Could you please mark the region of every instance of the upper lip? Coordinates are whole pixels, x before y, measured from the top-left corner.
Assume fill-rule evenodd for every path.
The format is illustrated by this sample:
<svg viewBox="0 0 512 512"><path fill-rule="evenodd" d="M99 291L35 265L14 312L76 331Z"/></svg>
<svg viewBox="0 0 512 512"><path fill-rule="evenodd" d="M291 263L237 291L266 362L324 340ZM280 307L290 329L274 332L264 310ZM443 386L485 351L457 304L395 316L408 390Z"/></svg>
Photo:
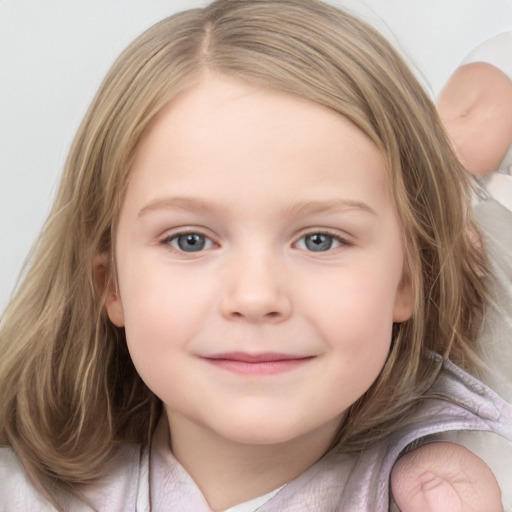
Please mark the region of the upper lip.
<svg viewBox="0 0 512 512"><path fill-rule="evenodd" d="M312 357L312 356L297 355L293 354L273 353L268 352L266 353L260 353L254 354L242 352L231 352L227 353L222 353L205 356L202 356L207 359L220 360L230 360L251 363L292 360L305 359Z"/></svg>

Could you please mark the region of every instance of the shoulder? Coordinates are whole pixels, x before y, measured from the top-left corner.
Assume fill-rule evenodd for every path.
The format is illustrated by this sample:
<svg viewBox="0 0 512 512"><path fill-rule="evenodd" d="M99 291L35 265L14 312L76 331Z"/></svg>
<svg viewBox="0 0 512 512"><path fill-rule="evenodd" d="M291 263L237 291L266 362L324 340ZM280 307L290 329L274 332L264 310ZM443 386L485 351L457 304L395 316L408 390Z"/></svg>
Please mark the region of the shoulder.
<svg viewBox="0 0 512 512"><path fill-rule="evenodd" d="M1 447L0 450L0 512L26 511L41 512L55 512L56 509L41 496L31 483L23 469L19 460L10 448Z"/></svg>
<svg viewBox="0 0 512 512"><path fill-rule="evenodd" d="M82 488L81 493L83 500L75 496L64 497L65 508L77 512L82 512L94 510L108 511L135 510L143 488L146 486L147 477L141 464L140 456L141 448L135 445L125 445L119 452L108 474L95 484ZM43 497L32 484L24 470L18 458L10 448L0 448L0 512L57 512L56 508Z"/></svg>

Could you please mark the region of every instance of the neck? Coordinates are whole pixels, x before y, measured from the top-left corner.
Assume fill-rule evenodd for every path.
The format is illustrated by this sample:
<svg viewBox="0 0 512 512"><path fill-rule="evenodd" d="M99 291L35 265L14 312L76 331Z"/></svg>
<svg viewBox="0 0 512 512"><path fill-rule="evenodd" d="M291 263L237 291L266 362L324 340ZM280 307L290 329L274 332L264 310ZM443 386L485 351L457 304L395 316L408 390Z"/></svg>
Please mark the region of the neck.
<svg viewBox="0 0 512 512"><path fill-rule="evenodd" d="M168 415L172 438L171 446L175 457L187 471L200 489L212 510L221 511L272 491L291 481L317 462L326 451L335 434L339 420L303 435L298 438L275 444L249 444L233 442L202 426L194 423L180 416Z"/></svg>

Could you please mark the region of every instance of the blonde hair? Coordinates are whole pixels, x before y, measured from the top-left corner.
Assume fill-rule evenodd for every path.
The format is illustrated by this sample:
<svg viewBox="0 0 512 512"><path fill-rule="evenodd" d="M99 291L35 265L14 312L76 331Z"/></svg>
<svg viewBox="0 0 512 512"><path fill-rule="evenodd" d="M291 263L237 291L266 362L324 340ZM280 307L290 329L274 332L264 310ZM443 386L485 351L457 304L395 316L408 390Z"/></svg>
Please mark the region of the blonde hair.
<svg viewBox="0 0 512 512"><path fill-rule="evenodd" d="M404 232L407 269L416 296L413 318L395 327L389 359L375 383L350 409L336 440L337 449L357 450L386 435L428 389L440 368L428 355L434 351L474 372L478 358L476 340L486 299L480 259L470 240L470 180L451 150L432 103L400 57L375 30L345 12L313 0L219 0L203 9L188 10L162 21L142 35L118 58L99 90L74 140L53 209L29 260L25 278L5 313L0 330L0 442L13 447L32 480L46 496L53 496L52 486L71 491L102 476L122 442L148 443L162 405L136 373L127 351L123 329L116 328L107 318L102 295L94 279L94 259L99 253L111 251L113 235L138 141L158 113L175 95L198 82L206 69L316 101L344 115L372 139L388 158L391 185Z"/></svg>

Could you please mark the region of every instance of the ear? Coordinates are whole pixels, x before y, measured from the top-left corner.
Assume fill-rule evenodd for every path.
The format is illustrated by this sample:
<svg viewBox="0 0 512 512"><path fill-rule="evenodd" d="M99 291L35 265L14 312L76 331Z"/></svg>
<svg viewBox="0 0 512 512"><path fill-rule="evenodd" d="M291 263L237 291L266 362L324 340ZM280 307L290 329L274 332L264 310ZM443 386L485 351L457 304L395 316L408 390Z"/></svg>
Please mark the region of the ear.
<svg viewBox="0 0 512 512"><path fill-rule="evenodd" d="M113 268L113 264L110 252L103 252L95 256L94 263L94 274L96 285L101 296L104 297L107 313L112 323L118 327L124 327L124 313L121 298L117 289L117 282Z"/></svg>
<svg viewBox="0 0 512 512"><path fill-rule="evenodd" d="M412 316L414 309L414 291L410 272L408 268L404 268L403 274L395 295L395 301L393 311L393 323L400 323L406 321Z"/></svg>

